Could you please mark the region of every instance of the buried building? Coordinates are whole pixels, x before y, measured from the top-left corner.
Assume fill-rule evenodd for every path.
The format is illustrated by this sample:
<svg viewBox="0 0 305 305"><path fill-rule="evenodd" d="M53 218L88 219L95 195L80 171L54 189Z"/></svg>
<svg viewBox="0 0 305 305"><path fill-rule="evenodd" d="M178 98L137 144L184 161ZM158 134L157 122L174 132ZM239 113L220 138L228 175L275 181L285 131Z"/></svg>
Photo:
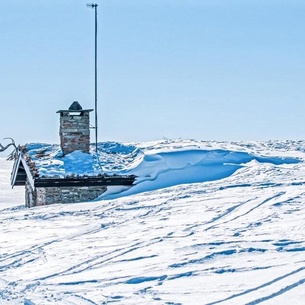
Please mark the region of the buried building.
<svg viewBox="0 0 305 305"><path fill-rule="evenodd" d="M108 186L131 186L135 180L135 176L131 175L108 175L104 174L98 162L94 161L98 158L90 153L90 133L89 114L93 109L82 109L81 105L77 102L73 102L68 110L60 110L56 112L60 114L60 148L56 145L28 144L18 148L11 176L11 186L25 186L25 203L26 207L38 206L59 203L75 203L95 200L105 192Z"/></svg>

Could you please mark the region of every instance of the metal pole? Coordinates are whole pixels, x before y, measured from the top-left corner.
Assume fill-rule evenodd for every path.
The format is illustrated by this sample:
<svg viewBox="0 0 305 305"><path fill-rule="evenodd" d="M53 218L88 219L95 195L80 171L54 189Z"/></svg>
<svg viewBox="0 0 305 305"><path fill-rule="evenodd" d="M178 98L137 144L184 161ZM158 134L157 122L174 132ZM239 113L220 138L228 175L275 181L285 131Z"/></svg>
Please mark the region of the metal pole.
<svg viewBox="0 0 305 305"><path fill-rule="evenodd" d="M95 4L95 133L96 151L97 154L98 150L98 126L97 109L97 6L99 5Z"/></svg>
<svg viewBox="0 0 305 305"><path fill-rule="evenodd" d="M97 8L98 6L99 5L91 3L93 4L87 4L87 7L90 7L95 9L95 144L96 154L98 151L98 126L97 103L97 93L98 95L97 88Z"/></svg>

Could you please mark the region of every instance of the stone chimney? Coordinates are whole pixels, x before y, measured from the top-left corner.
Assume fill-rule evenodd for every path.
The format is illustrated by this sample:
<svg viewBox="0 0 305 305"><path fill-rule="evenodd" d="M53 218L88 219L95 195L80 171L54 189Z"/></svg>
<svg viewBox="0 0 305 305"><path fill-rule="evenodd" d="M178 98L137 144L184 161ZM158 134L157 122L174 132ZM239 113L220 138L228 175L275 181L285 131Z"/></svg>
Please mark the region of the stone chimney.
<svg viewBox="0 0 305 305"><path fill-rule="evenodd" d="M76 150L79 150L85 153L89 153L90 139L90 135L89 124L90 118L89 113L94 109L88 109L84 110L80 104L75 100L71 105L68 110L60 110L56 112L60 114L60 128L59 132L60 138L60 144L64 155L68 154Z"/></svg>

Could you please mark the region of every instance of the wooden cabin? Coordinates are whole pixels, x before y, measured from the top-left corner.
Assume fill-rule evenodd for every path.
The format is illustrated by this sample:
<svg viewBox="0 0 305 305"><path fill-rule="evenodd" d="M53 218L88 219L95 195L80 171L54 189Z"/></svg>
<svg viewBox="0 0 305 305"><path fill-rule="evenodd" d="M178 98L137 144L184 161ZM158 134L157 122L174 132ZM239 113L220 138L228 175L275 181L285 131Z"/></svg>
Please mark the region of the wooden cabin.
<svg viewBox="0 0 305 305"><path fill-rule="evenodd" d="M136 176L130 175L107 175L99 172L96 176L89 175L71 174L68 176L60 177L56 176L40 175L34 160L28 153L26 146L19 148L18 156L15 160L11 176L11 186L25 186L25 203L26 207L30 207L60 203L75 203L95 200L105 192L108 186L132 186ZM87 154L90 154L90 121L89 114L93 109L82 109L81 105L77 102L73 102L68 110L60 110L56 112L60 114L60 127L59 131L60 139L60 145L63 157L76 151L80 151ZM45 157L41 152L41 157Z"/></svg>

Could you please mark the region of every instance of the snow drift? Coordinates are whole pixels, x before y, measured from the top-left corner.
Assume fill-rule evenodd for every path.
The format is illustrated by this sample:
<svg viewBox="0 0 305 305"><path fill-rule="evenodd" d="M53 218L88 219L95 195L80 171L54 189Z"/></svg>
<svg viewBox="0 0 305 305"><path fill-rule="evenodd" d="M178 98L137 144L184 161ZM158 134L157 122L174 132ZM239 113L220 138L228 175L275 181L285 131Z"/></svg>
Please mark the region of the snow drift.
<svg viewBox="0 0 305 305"><path fill-rule="evenodd" d="M27 144L27 153L35 163L40 176L45 177L63 177L71 175L82 175L95 176L103 173L112 174L137 175L136 185L127 191L125 187L121 188L113 187L99 199L107 199L159 189L181 184L196 183L221 179L229 176L242 167L253 161L261 163L270 163L275 165L299 163L299 159L287 156L267 156L255 153L248 149L232 145L230 149L211 147L211 142L187 141L165 141L142 144L125 144L114 142L99 143L99 153L95 154L93 150L91 154L75 151L63 157L59 146L36 143Z"/></svg>

